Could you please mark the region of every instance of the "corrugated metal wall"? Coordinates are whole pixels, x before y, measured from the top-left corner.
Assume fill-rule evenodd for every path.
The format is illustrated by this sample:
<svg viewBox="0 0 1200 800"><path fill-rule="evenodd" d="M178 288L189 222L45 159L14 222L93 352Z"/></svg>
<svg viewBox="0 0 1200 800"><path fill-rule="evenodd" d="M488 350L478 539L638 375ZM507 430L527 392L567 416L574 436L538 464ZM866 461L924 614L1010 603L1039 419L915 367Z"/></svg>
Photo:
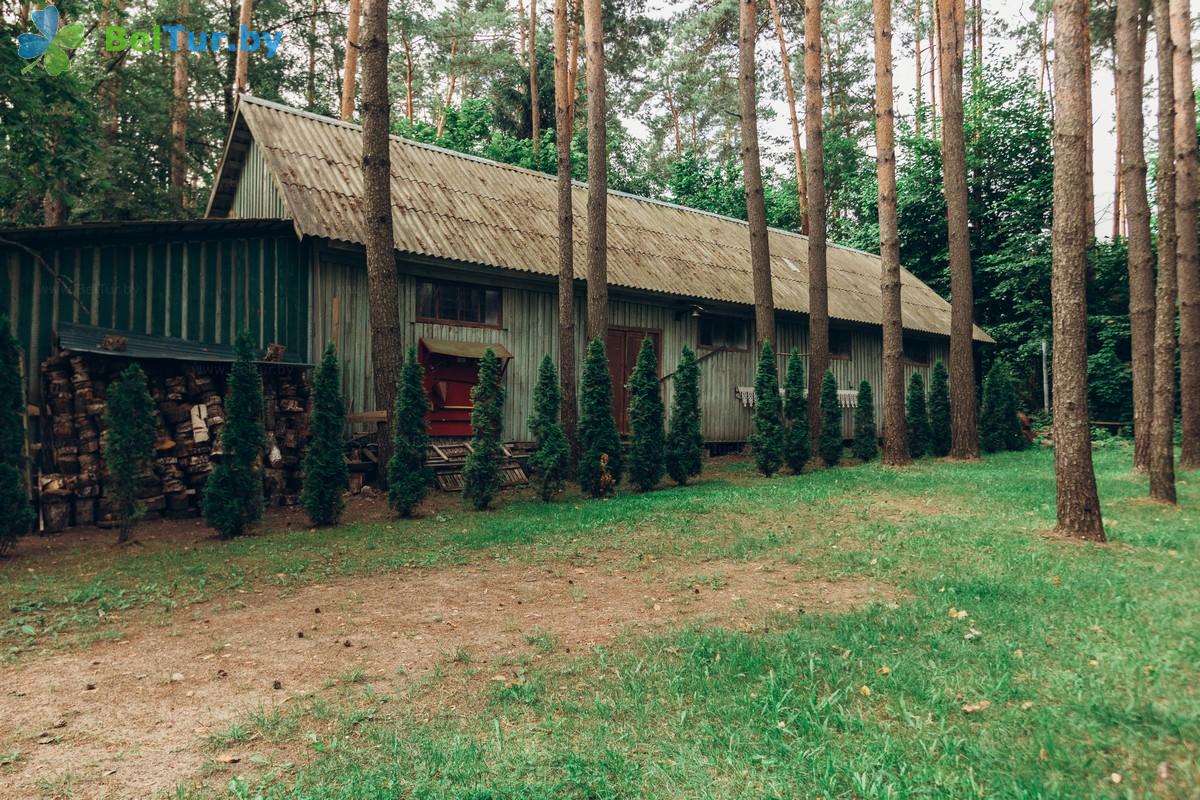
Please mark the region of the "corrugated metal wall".
<svg viewBox="0 0 1200 800"><path fill-rule="evenodd" d="M502 344L514 354L505 376L506 396L504 426L506 440L531 439L527 425L538 364L545 353L558 360L556 288L548 280L542 285L509 281L499 275L487 285L502 287L502 328L498 329L415 322L415 271L429 275L429 269L401 263L399 300L405 349L422 337ZM618 297L610 300L610 326L662 331L661 371L664 400L669 407L673 374L685 342L701 357L700 378L704 436L707 441L745 442L750 435L752 410L742 406L735 396L735 386L752 386L757 359L753 352L713 352L697 349L698 322L683 305ZM332 337L344 362L343 379L351 412L374 410L369 334L366 274L361 256L348 252L314 249L312 291L313 339L311 352L318 354ZM882 345L879 332L856 328L852 334L852 358L832 362L839 388L856 388L865 377L875 390L877 419L882 409ZM780 381L792 346L807 358L807 329L803 317L781 317L778 328ZM581 365L584 349L585 310L582 296L576 298L576 364ZM948 359L948 341L930 339L931 360ZM481 281L447 266L445 278L460 281ZM853 411L845 412L843 430L848 439L853 432ZM914 370L928 374L929 367L907 366L906 381Z"/></svg>
<svg viewBox="0 0 1200 800"><path fill-rule="evenodd" d="M50 272L27 253L13 248L0 249L0 264L6 279L0 282L0 308L7 312L12 330L25 352L27 381L31 402L40 399L39 367L53 347L53 333L60 320L213 343L231 343L241 327L249 327L260 347L273 342L284 344L292 354L308 358L308 270L302 256L305 249L292 235L237 238L182 238L174 240L113 242L94 246L67 245L35 248L50 267Z"/></svg>
<svg viewBox="0 0 1200 800"><path fill-rule="evenodd" d="M233 201L230 216L242 219L281 219L288 217L273 175L266 167L261 147L256 142L252 142L248 150L246 159Z"/></svg>

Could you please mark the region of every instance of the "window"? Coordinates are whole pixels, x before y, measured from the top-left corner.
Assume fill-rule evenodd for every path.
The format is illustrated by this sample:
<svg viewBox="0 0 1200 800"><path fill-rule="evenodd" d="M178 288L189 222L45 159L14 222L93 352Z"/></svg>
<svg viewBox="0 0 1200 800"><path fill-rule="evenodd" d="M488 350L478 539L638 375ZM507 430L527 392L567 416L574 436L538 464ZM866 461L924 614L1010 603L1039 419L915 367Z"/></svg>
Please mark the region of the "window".
<svg viewBox="0 0 1200 800"><path fill-rule="evenodd" d="M918 339L913 339L906 336L903 340L903 345L904 359L908 364L916 366L928 366L930 361L929 354L929 343Z"/></svg>
<svg viewBox="0 0 1200 800"><path fill-rule="evenodd" d="M417 317L419 321L492 327L499 327L501 323L501 301L500 290L467 284L428 280L417 280Z"/></svg>
<svg viewBox="0 0 1200 800"><path fill-rule="evenodd" d="M728 317L701 317L699 321L699 346L703 348L745 351L749 349L749 325L747 321Z"/></svg>
<svg viewBox="0 0 1200 800"><path fill-rule="evenodd" d="M847 360L851 359L852 355L851 335L849 331L831 329L829 332L829 350L831 359Z"/></svg>

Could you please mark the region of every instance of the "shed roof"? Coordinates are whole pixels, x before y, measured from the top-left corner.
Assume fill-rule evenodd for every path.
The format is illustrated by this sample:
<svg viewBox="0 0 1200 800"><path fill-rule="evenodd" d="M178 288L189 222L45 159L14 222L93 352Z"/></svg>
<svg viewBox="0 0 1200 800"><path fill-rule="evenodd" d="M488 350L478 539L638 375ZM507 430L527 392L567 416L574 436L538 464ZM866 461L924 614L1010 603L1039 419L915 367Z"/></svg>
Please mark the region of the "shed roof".
<svg viewBox="0 0 1200 800"><path fill-rule="evenodd" d="M558 270L556 177L392 136L391 141L393 226L397 251L550 276ZM243 95L209 205L210 217L228 214L250 140L257 141L299 235L361 244L365 242L361 161L361 127ZM610 190L608 206L608 274L610 285L689 298L753 305L747 224L743 221ZM829 313L836 320L881 324L880 259L873 254L831 245L828 250ZM769 235L776 309L808 313L807 237L772 228ZM950 304L905 269L901 277L904 328L948 336L950 328ZM587 185L574 184L576 265L585 264ZM975 327L976 340L992 341L985 332Z"/></svg>
<svg viewBox="0 0 1200 800"><path fill-rule="evenodd" d="M155 359L213 363L233 363L236 359L235 348L231 345L203 343L181 338L134 333L130 331L76 323L60 322L57 328L58 343L61 349L73 352L84 352L110 356L143 359ZM312 366L285 352L281 362L258 362L293 367L303 367ZM123 349L116 350L103 346L108 335L125 339Z"/></svg>

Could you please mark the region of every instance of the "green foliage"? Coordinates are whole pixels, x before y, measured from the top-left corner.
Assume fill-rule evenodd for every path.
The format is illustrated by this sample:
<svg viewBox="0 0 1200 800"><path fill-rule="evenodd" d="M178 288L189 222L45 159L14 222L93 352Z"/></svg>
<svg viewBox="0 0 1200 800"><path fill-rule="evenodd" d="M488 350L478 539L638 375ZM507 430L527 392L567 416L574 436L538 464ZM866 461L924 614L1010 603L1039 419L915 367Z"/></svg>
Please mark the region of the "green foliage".
<svg viewBox="0 0 1200 800"><path fill-rule="evenodd" d="M247 527L260 519L263 511L263 495L260 459L265 443L265 434L262 421L263 401L260 376L254 361L254 345L249 331L244 330L236 340L236 358L229 375L228 395L225 403L226 421L220 432L222 454L206 484L203 499L203 513L210 526L224 539L240 536Z"/></svg>
<svg viewBox="0 0 1200 800"><path fill-rule="evenodd" d="M937 360L932 368L928 407L930 426L930 451L933 456L943 457L949 454L952 442L952 437L948 371L941 360Z"/></svg>
<svg viewBox="0 0 1200 800"><path fill-rule="evenodd" d="M630 482L640 491L647 491L656 487L665 472L664 455L664 411L657 372L657 359L652 339L648 336L643 339L630 381L630 406L631 448L629 459Z"/></svg>
<svg viewBox="0 0 1200 800"><path fill-rule="evenodd" d="M313 400L309 426L311 437L303 460L304 477L301 502L311 522L318 526L332 525L338 521L344 507L344 492L348 484L349 475L345 458L343 432L345 425L345 407L342 396L338 361L333 343L329 342L313 382Z"/></svg>
<svg viewBox="0 0 1200 800"><path fill-rule="evenodd" d="M1017 401L1011 371L1005 362L996 360L988 372L983 385L983 398L980 425L980 442L984 452L993 452L1024 449L1026 442L1017 414Z"/></svg>
<svg viewBox="0 0 1200 800"><path fill-rule="evenodd" d="M700 475L702 470L703 441L699 395L699 368L694 352L684 344L674 376L672 407L666 443L665 463L668 473L677 484L685 485L689 478Z"/></svg>
<svg viewBox="0 0 1200 800"><path fill-rule="evenodd" d="M919 372L914 372L909 383L906 399L906 419L908 430L908 439L910 455L915 459L930 454L932 436L929 417L927 410L924 379Z"/></svg>
<svg viewBox="0 0 1200 800"><path fill-rule="evenodd" d="M424 386L424 371L418 360L416 346L410 346L405 356L398 385L390 426L392 441L392 453L387 466L388 489L387 494L389 505L404 517L410 517L427 493L433 475L425 464L428 441L426 417L430 405Z"/></svg>
<svg viewBox="0 0 1200 800"><path fill-rule="evenodd" d="M620 479L622 470L622 452L615 419L612 412L612 390L607 357L601 339L596 336L589 345L582 369L580 393L580 415L578 429L580 460L577 470L577 479L582 490L595 498L611 493Z"/></svg>
<svg viewBox="0 0 1200 800"><path fill-rule="evenodd" d="M834 466L839 462L843 452L842 418L843 414L838 398L837 383L832 371L828 369L821 383L820 404L822 426L819 442L819 453L826 466Z"/></svg>
<svg viewBox="0 0 1200 800"><path fill-rule="evenodd" d="M755 404L753 416L754 429L751 435L750 442L758 470L767 477L772 476L782 466L784 455L784 436L777 367L773 349L769 340L763 340L754 382L755 394Z"/></svg>
<svg viewBox="0 0 1200 800"><path fill-rule="evenodd" d="M4 554L36 522L36 513L29 503L23 473L25 458L23 454L24 432L25 394L21 378L19 344L11 333L8 317L0 313L0 555Z"/></svg>
<svg viewBox="0 0 1200 800"><path fill-rule="evenodd" d="M471 416L472 436L472 452L468 455L464 469L464 499L476 510L486 510L501 488L504 456L501 440L505 391L501 384L500 363L493 350L488 348L480 362L478 380L471 392L473 407Z"/></svg>
<svg viewBox="0 0 1200 800"><path fill-rule="evenodd" d="M138 499L138 493L144 478L152 472L157 421L157 409L150 395L145 374L139 363L134 362L127 367L109 387L107 395L106 420L106 440L104 454L106 477L104 492L119 523L119 541L124 542L145 511Z"/></svg>
<svg viewBox="0 0 1200 800"><path fill-rule="evenodd" d="M528 464L534 477L539 497L546 503L563 490L569 467L569 446L560 419L561 393L557 371L549 355L545 355L541 362L533 395L533 412L530 419L530 427L538 446L529 459Z"/></svg>
<svg viewBox="0 0 1200 800"><path fill-rule="evenodd" d="M787 427L784 436L784 461L794 474L799 474L811 456L811 441L806 398L806 380L804 364L797 348L793 347L789 355L786 369L785 382L784 415Z"/></svg>
<svg viewBox="0 0 1200 800"><path fill-rule="evenodd" d="M873 460L878 455L878 442L875 424L873 394L871 384L865 378L860 384L858 388L854 430L855 434L852 447L852 451L857 458L864 462Z"/></svg>

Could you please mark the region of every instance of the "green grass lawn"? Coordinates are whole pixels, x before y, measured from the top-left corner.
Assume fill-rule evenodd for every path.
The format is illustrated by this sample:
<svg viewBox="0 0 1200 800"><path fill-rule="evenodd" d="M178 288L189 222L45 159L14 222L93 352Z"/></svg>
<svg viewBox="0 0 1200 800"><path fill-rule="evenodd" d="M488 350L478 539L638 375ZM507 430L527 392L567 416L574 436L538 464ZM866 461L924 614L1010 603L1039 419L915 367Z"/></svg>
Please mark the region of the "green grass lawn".
<svg viewBox="0 0 1200 800"><path fill-rule="evenodd" d="M210 789L180 789L180 796L369 800L376 798L613 798L1200 797L1200 627L1195 620L1200 603L1200 482L1183 475L1180 511L1147 503L1145 479L1131 473L1129 449L1109 444L1095 453L1110 545L1094 546L1055 538L1052 455L1042 448L965 465L930 461L900 472L870 465L769 480L754 478L747 464L725 462L698 486L592 503L573 497L548 507L522 498L493 513L472 515L449 503L422 520L264 534L231 543L204 542L187 551L135 548L95 560L72 556L29 573L19 562L0 566L0 597L10 609L0 635L12 659L121 626L111 621L140 608L173 609L242 589L284 587L365 573L398 572L486 559L638 562L649 557L692 561L779 558L811 578L867 577L896 587L901 599L843 615L774 615L761 630L686 629L652 637L627 636L586 654L558 653L552 641L535 643L547 658L526 665L518 683L492 684L448 713L430 707L437 687L400 687L392 694L349 678L334 698L316 698L269 719L247 718L286 751L261 769L214 775Z"/></svg>

